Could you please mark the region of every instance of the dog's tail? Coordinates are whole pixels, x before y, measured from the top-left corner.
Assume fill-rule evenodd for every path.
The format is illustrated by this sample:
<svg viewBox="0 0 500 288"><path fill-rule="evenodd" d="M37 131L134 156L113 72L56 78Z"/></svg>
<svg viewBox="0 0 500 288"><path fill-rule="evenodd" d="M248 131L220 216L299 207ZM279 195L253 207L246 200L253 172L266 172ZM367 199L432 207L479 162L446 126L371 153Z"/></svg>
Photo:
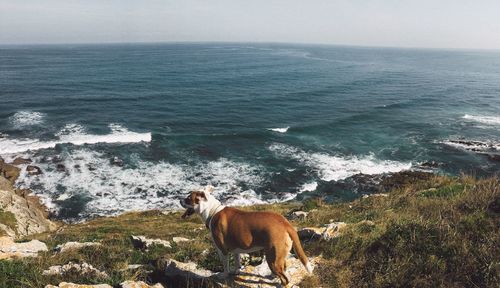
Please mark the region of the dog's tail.
<svg viewBox="0 0 500 288"><path fill-rule="evenodd" d="M288 225L287 231L292 241L292 246L296 254L301 262L309 273L313 273L313 268L306 255L305 254L300 241L296 230L290 225Z"/></svg>

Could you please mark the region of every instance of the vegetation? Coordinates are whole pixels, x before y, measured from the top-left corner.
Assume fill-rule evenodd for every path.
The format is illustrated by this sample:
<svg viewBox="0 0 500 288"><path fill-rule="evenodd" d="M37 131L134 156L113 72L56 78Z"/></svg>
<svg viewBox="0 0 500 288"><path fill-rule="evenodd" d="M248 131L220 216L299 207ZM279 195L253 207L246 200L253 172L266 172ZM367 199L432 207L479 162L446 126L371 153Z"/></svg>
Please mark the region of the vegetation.
<svg viewBox="0 0 500 288"><path fill-rule="evenodd" d="M322 255L323 260L318 264L314 273L303 281L302 287L496 287L500 281L499 233L500 182L498 178L480 179L464 176L456 178L437 176L424 180L420 180L392 190L386 197L376 196L359 199L349 203L326 204L319 200L306 201L302 204L290 203L252 206L243 209L262 210L273 210L284 215L295 210L302 209L311 211L306 219L293 221L297 227L318 226L335 220L349 223L338 238L328 241L304 243L307 256ZM180 213L163 214L159 211L125 213L116 217L101 218L78 224L66 225L54 233L30 236L47 243L49 250L59 244L71 241L100 241L103 245L63 253L47 252L35 258L12 261L0 261L0 287L41 287L62 281L84 283L105 283L116 285L122 281L132 279L152 282L162 280L158 266L162 258L173 258L180 261L196 261L200 266L217 271L222 269L204 225L198 217L180 220ZM87 262L110 275L109 279L83 279L77 276L43 276L42 271L52 265L62 265L71 261L75 263ZM171 239L175 236L190 238L195 241L176 243L170 248L155 246L142 250L134 249L129 235L143 235L149 238ZM145 264L140 270L126 270L128 264Z"/></svg>
<svg viewBox="0 0 500 288"><path fill-rule="evenodd" d="M13 230L15 230L17 225L17 221L14 214L8 211L4 211L4 210L0 208L0 223L7 226L8 227ZM2 230L0 230L0 236L4 236L5 235L1 235L5 232Z"/></svg>

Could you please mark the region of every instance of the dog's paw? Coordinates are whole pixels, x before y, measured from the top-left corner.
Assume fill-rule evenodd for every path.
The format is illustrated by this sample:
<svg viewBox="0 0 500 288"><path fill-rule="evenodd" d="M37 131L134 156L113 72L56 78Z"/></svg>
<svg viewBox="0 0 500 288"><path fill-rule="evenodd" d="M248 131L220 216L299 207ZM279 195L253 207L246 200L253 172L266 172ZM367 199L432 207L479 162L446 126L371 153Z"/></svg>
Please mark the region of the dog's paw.
<svg viewBox="0 0 500 288"><path fill-rule="evenodd" d="M230 272L230 275L240 275L242 271L239 269L235 270L234 270Z"/></svg>
<svg viewBox="0 0 500 288"><path fill-rule="evenodd" d="M218 279L222 279L223 280L228 278L229 276L229 272L220 272L216 274L215 273L215 277Z"/></svg>

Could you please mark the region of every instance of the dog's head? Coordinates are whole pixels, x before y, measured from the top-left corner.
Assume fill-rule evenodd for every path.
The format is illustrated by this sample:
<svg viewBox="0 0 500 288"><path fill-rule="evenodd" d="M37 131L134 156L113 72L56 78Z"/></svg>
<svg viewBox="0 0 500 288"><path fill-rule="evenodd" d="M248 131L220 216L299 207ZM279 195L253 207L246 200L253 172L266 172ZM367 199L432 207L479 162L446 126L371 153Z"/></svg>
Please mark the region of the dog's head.
<svg viewBox="0 0 500 288"><path fill-rule="evenodd" d="M200 213L206 209L207 209L210 203L211 196L210 194L213 190L213 186L206 186L203 191L194 191L190 192L188 196L180 201L181 206L187 209L182 216L183 219L188 217L196 213Z"/></svg>

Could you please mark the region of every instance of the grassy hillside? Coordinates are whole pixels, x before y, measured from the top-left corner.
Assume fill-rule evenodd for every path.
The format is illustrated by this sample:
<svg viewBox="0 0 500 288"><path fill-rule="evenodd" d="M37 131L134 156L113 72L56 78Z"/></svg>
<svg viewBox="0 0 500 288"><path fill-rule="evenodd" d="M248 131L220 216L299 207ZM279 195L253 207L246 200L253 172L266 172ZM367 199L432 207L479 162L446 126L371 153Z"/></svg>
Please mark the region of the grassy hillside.
<svg viewBox="0 0 500 288"><path fill-rule="evenodd" d="M465 176L457 178L437 176L392 189L386 196L373 196L346 203L329 205L317 200L310 200L304 203L292 203L246 207L255 210L272 210L285 215L293 210L302 209L311 211L307 219L292 222L296 227L317 226L334 221L341 221L349 223L340 236L329 241L303 243L308 256L322 255L323 259L312 276L305 279L300 287L496 287L500 281L500 218L500 181L498 177L480 180ZM117 217L101 218L80 224L63 226L57 232L31 236L30 239L38 239L47 243L50 248L69 241L100 241L103 245L65 253L46 252L37 258L12 261L0 261L0 287L43 287L46 283L56 284L63 280L81 283L108 283L114 285L128 279L155 281L161 280L161 274L156 267L162 258L172 258L182 261L196 261L200 266L217 271L222 269L206 230L198 217L180 221L180 213L164 214L158 211L123 214ZM87 262L99 269L106 271L111 277L107 280L67 276L62 279L55 276L42 276L42 271L52 265L65 264L69 262ZM157 245L146 251L133 248L129 235L140 235L168 240L175 236L190 238L195 241L176 244L169 248ZM128 264L145 264L144 268L134 271L125 269Z"/></svg>

